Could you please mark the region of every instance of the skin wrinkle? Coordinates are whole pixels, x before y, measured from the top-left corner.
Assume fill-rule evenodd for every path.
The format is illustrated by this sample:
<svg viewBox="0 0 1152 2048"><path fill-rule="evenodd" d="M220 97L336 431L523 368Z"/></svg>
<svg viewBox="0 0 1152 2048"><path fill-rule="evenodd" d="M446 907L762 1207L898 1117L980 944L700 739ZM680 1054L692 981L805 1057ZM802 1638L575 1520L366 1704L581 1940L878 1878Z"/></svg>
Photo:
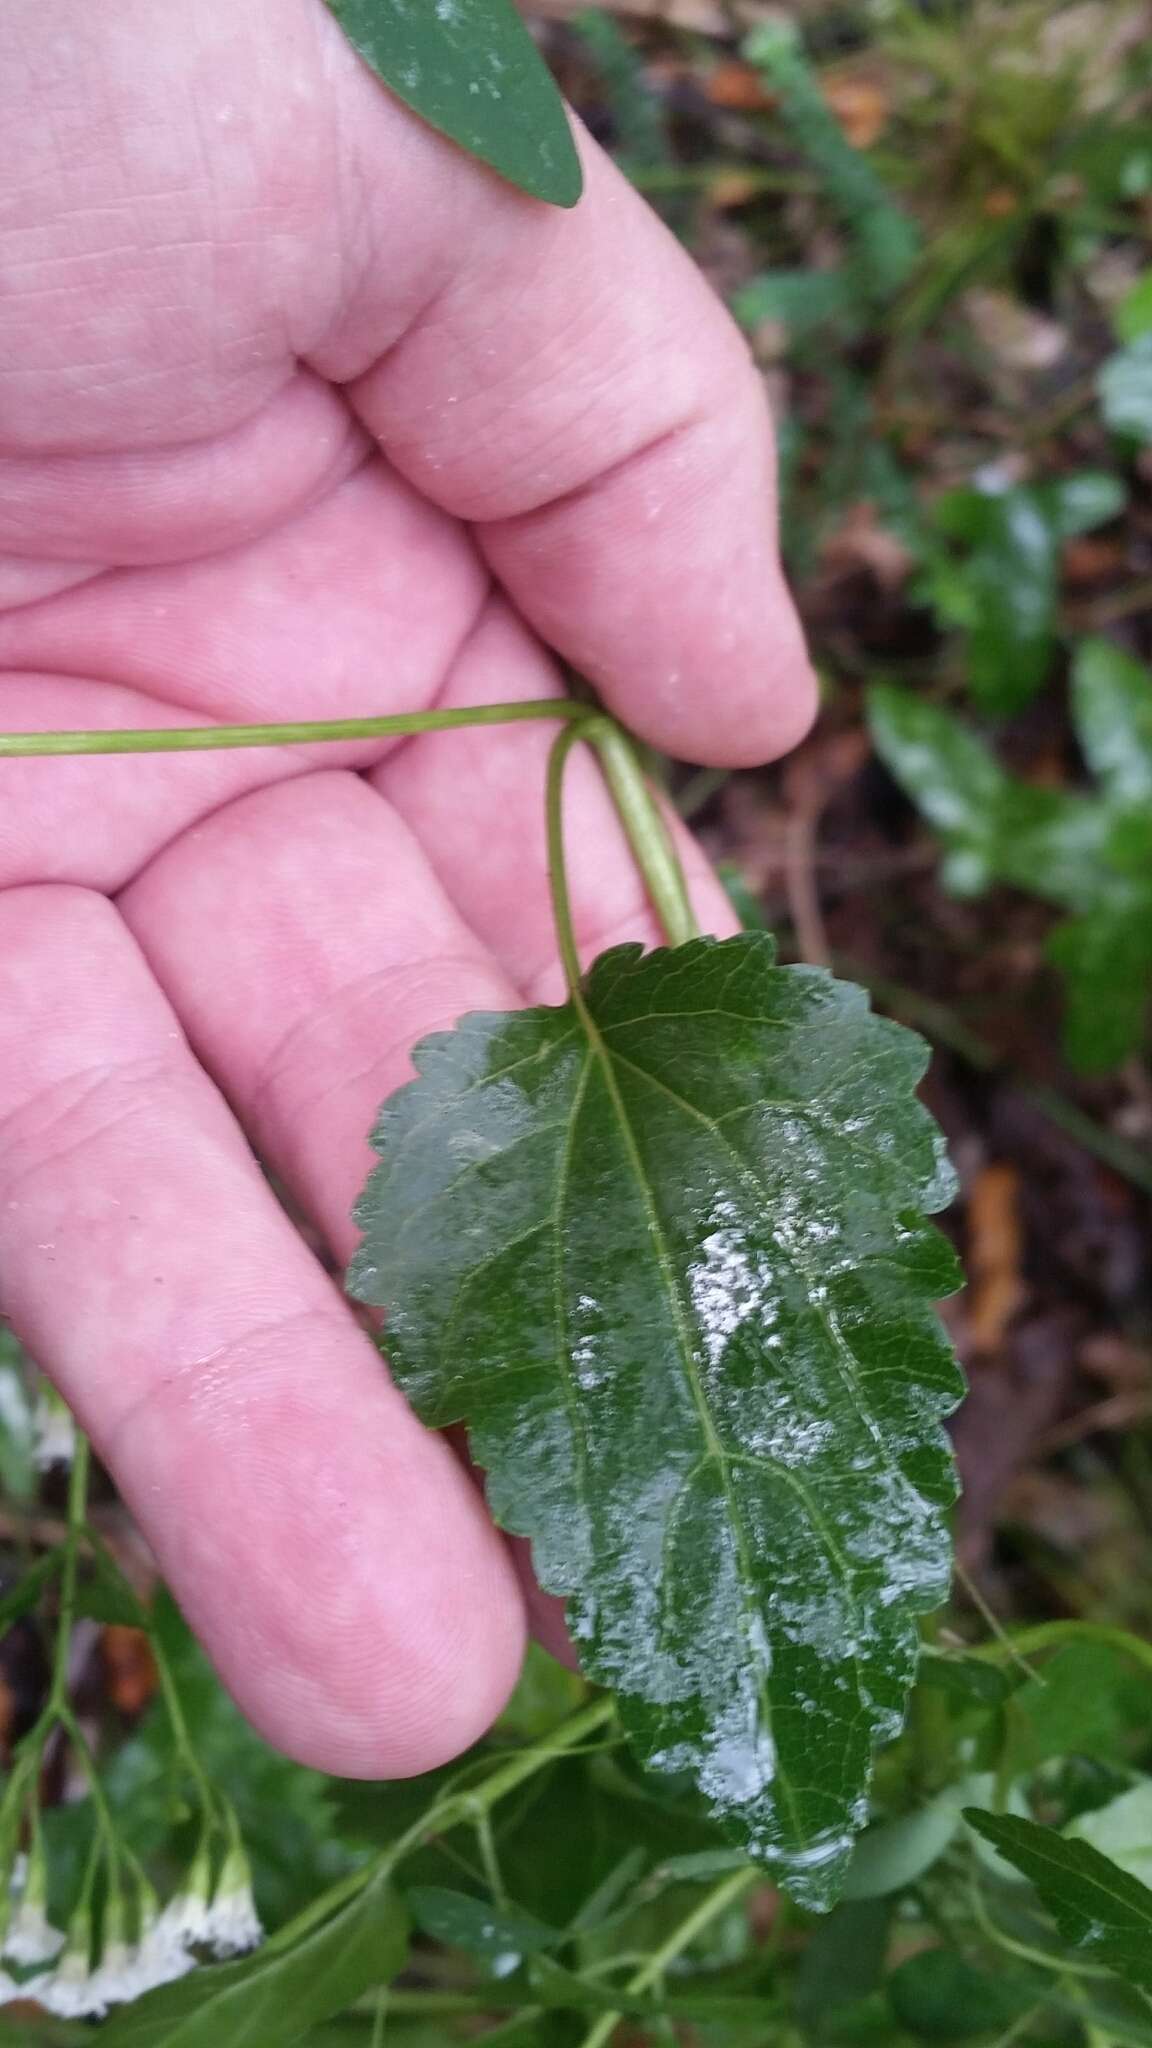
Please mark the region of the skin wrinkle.
<svg viewBox="0 0 1152 2048"><path fill-rule="evenodd" d="M371 1008L375 999L399 982L407 995L420 994L424 979L451 978L454 971L473 972L483 962L479 953L455 956L449 952L437 952L422 959L417 956L400 965L371 970L326 992L321 1006L313 1007L290 1027L255 1074L247 1097L251 1121L259 1130L270 1113L280 1120L298 1119L322 1105L329 1095L364 1077L376 1067L388 1068L397 1054L410 1048L407 1034L383 1043L372 1063L358 1071L342 1067L337 1077L326 1084L297 1091L292 1085L300 1076L316 1079L315 1069L301 1057L311 1037L324 1038L334 1021L360 1007ZM453 1028L459 1017L451 1009L422 1027L422 1035ZM286 1098L282 1109L275 1104L282 1090Z"/></svg>

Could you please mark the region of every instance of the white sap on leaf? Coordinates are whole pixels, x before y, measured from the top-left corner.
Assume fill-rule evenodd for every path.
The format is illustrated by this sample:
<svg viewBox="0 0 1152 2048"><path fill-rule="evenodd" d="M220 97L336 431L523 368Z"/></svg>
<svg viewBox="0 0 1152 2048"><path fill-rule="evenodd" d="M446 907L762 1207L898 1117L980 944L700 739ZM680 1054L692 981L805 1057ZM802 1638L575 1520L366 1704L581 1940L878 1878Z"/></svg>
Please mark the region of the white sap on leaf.
<svg viewBox="0 0 1152 2048"><path fill-rule="evenodd" d="M777 1310L771 1294L771 1272L758 1248L747 1244L747 1228L733 1202L720 1198L714 1205L712 1229L701 1244L701 1255L689 1271L689 1285L693 1309L710 1365L719 1366L728 1341L738 1328L754 1316L766 1327L776 1320Z"/></svg>
<svg viewBox="0 0 1152 2048"><path fill-rule="evenodd" d="M604 1341L604 1315L602 1307L595 1298L586 1294L578 1294L573 1313L574 1330L569 1348L574 1377L583 1391L594 1391L608 1379L608 1348Z"/></svg>

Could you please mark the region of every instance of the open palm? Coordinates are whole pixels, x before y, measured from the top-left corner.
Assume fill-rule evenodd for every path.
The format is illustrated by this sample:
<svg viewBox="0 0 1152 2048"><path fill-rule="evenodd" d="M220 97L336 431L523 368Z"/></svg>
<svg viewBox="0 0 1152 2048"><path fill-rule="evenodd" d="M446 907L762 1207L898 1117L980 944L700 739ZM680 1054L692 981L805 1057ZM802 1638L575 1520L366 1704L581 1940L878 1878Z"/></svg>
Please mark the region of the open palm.
<svg viewBox="0 0 1152 2048"><path fill-rule="evenodd" d="M691 758L739 764L781 752L806 726L812 693L799 635L774 563L768 422L740 342L679 250L590 145L585 201L565 215L523 199L420 125L361 66L318 0L203 0L193 9L157 9L153 0L6 0L0 31L0 722L5 729L340 717L550 693L558 687L547 644L573 661L641 735ZM471 1742L498 1709L516 1675L532 1593L454 1451L419 1427L382 1372L375 1350L266 1183L263 1161L344 1260L375 1107L407 1074L412 1041L467 1011L557 995L541 824L543 727L340 747L0 764L0 1304L88 1427L227 1683L268 1738L313 1764L356 1776L419 1771ZM648 931L640 891L593 769L577 763L570 811L576 920L588 948ZM701 873L697 902L713 929L726 923L714 886Z"/></svg>

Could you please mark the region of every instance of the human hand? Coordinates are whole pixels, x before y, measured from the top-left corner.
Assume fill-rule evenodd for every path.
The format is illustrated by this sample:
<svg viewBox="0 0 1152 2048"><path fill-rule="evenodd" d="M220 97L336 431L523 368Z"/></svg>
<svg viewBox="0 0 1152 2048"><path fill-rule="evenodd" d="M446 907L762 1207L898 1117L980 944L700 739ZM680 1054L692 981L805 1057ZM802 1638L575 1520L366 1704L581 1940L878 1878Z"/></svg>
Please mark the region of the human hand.
<svg viewBox="0 0 1152 2048"><path fill-rule="evenodd" d="M217 0L159 13L151 0L6 0L0 37L0 727L34 729L357 716L557 691L546 643L571 659L638 734L692 760L741 764L782 752L807 726L813 693L797 627L774 564L770 437L759 387L738 338L681 252L593 146L586 146L587 195L571 215L527 201L421 125L363 69L319 0ZM264 1181L254 1150L345 1260L376 1105L408 1075L411 1043L468 1011L558 997L543 841L541 726L338 747L0 763L0 1303L90 1432L231 1691L270 1740L321 1769L394 1776L430 1767L479 1736L515 1682L533 1592L454 1451L419 1426L382 1371L375 1349ZM578 761L567 802L575 915L584 949L655 933L595 769ZM729 929L722 895L688 852L703 923Z"/></svg>

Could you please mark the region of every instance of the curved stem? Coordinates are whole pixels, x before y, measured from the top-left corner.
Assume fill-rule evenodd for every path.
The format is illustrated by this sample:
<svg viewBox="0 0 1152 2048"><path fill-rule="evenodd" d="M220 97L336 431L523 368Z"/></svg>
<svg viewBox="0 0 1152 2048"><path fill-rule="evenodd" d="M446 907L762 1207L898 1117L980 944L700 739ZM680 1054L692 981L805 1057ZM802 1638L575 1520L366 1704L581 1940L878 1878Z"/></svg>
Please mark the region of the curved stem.
<svg viewBox="0 0 1152 2048"><path fill-rule="evenodd" d="M575 1752L615 1716L615 1701L611 1695L601 1695L553 1730L548 1741L517 1752L471 1788L459 1792L448 1787L415 1823L374 1858L329 1889L269 1938L262 1952L266 1956L290 1948L316 1924L332 1917L334 1913L374 1882L385 1880L405 1857L430 1840L464 1823L475 1826L477 1813L490 1811L498 1802L562 1754Z"/></svg>
<svg viewBox="0 0 1152 2048"><path fill-rule="evenodd" d="M405 736L467 727L552 719L566 721L588 718L588 706L571 699L555 698L338 720L202 726L193 728L97 730L56 732L0 733L0 759L51 756L186 752Z"/></svg>
<svg viewBox="0 0 1152 2048"><path fill-rule="evenodd" d="M967 1647L965 1654L984 1661L1012 1661L1022 1664L1028 1676L1034 1680L1043 1675L1027 1664L1026 1659L1069 1643L1091 1641L1125 1655L1152 1672L1152 1644L1115 1625L1078 1620L1056 1620L1036 1624L1011 1636L1001 1631L1002 1640Z"/></svg>
<svg viewBox="0 0 1152 2048"><path fill-rule="evenodd" d="M651 1988L663 1974L667 1966L722 1912L762 1879L762 1871L750 1865L727 1877L704 1897L677 1926L628 1983L627 1990L632 1995L642 1994ZM608 2012L599 2019L585 2037L580 2048L605 2048L622 2017L620 2013Z"/></svg>
<svg viewBox="0 0 1152 2048"><path fill-rule="evenodd" d="M640 764L634 744L622 728L601 713L579 731L594 745L627 837L670 946L680 945L698 934L698 928L691 905L683 869L669 827Z"/></svg>
<svg viewBox="0 0 1152 2048"><path fill-rule="evenodd" d="M558 948L570 994L578 1000L581 978L581 966L573 922L564 849L562 803L563 779L566 765L573 748L585 735L585 725L574 723L561 732L553 743L548 760L545 803L548 870Z"/></svg>
<svg viewBox="0 0 1152 2048"><path fill-rule="evenodd" d="M698 933L679 856L658 803L644 775L632 743L622 728L602 713L592 711L567 726L555 739L549 755L546 792L546 827L549 875L558 946L570 995L579 1002L581 967L573 920L564 849L562 790L564 771L573 748L583 740L595 750L645 887L670 945L680 945Z"/></svg>

